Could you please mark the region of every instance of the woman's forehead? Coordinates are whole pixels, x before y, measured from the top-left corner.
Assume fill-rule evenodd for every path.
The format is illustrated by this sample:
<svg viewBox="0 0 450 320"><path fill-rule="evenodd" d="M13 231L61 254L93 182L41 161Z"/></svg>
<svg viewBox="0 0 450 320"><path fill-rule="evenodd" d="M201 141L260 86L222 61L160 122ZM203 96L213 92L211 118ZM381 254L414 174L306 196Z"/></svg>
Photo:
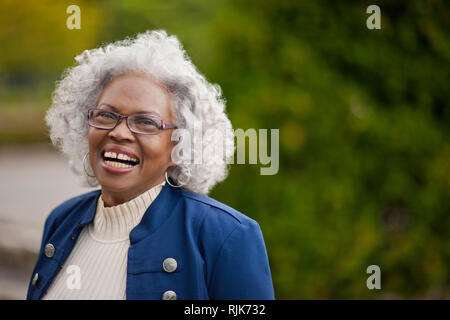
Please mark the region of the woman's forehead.
<svg viewBox="0 0 450 320"><path fill-rule="evenodd" d="M134 106L123 108L117 108L113 105L106 103L102 102L96 106L98 107L96 108L108 110L124 115L131 114L151 114L159 116L161 116L159 112L156 111L157 108L152 108L151 106L142 108L138 108L138 107L134 108ZM129 112L124 112L125 109L131 111Z"/></svg>
<svg viewBox="0 0 450 320"><path fill-rule="evenodd" d="M123 114L142 113L153 113L163 117L170 116L171 112L170 107L171 102L170 95L164 87L155 80L149 76L140 74L131 73L119 76L112 80L104 89L99 97L98 106L107 109Z"/></svg>

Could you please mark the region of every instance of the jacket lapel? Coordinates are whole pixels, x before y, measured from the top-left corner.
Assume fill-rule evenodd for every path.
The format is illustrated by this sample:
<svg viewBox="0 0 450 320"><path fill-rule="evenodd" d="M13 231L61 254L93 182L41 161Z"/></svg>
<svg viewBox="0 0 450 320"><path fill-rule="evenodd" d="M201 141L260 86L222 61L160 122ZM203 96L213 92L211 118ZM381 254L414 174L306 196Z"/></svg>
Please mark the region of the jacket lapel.
<svg viewBox="0 0 450 320"><path fill-rule="evenodd" d="M130 244L133 245L156 231L167 219L173 212L181 197L181 190L172 187L166 183L158 196L151 204L144 214L140 222L130 233Z"/></svg>

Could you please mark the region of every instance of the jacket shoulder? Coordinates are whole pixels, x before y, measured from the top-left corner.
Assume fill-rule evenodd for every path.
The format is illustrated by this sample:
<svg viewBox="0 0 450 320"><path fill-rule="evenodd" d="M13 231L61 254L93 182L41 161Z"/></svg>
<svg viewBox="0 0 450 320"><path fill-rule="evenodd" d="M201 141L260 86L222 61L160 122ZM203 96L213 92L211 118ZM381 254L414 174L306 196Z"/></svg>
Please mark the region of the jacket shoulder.
<svg viewBox="0 0 450 320"><path fill-rule="evenodd" d="M242 213L231 207L208 196L188 191L184 191L183 194L184 198L188 201L196 203L197 205L211 208L214 212L219 214L223 218L228 219L226 218L231 218L240 224L247 222L255 222L255 221Z"/></svg>
<svg viewBox="0 0 450 320"><path fill-rule="evenodd" d="M201 230L200 237L210 241L214 238L218 243L222 241L235 230L240 229L259 229L259 225L256 221L237 210L225 204L205 195L195 193L188 191L183 192L183 196L187 205L188 211L192 213L190 217L194 220L200 219Z"/></svg>

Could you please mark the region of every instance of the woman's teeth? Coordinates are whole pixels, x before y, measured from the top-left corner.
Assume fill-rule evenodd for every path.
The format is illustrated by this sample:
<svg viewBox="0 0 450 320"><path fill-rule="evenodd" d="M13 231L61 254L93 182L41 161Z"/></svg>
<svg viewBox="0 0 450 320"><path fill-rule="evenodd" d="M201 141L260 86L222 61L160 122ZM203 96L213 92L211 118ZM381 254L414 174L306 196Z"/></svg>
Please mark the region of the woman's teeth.
<svg viewBox="0 0 450 320"><path fill-rule="evenodd" d="M130 168L134 166L132 165L130 165L114 161L112 161L106 160L105 163L110 166L118 168Z"/></svg>
<svg viewBox="0 0 450 320"><path fill-rule="evenodd" d="M137 163L138 163L138 159L127 156L129 155L113 152L105 152L104 155L105 158L119 159L122 160L131 161Z"/></svg>
<svg viewBox="0 0 450 320"><path fill-rule="evenodd" d="M105 163L109 166L117 168L130 168L137 165L139 162L138 158L131 157L125 154L113 152L105 152L103 156L104 160Z"/></svg>

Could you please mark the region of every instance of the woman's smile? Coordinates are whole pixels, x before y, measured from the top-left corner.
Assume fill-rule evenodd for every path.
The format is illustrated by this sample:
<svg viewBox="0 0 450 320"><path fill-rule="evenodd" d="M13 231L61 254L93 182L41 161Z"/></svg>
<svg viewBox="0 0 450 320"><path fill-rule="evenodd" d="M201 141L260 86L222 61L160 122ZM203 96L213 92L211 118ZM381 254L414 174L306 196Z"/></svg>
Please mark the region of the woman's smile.
<svg viewBox="0 0 450 320"><path fill-rule="evenodd" d="M132 152L120 146L106 146L100 155L101 167L103 168L108 172L112 174L123 174L131 172L135 168L140 165L141 159Z"/></svg>

